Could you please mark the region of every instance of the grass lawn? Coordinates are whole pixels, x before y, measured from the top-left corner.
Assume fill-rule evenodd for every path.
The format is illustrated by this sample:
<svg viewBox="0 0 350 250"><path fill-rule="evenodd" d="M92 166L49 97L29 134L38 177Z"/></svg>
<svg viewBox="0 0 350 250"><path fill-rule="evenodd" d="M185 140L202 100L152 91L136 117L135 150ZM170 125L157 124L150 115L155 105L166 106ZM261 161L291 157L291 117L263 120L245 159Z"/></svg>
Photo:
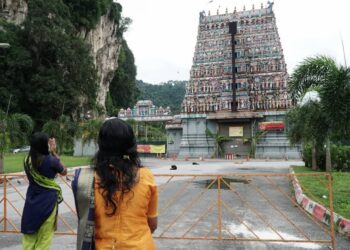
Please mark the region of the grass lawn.
<svg viewBox="0 0 350 250"><path fill-rule="evenodd" d="M333 198L333 207L335 212L343 216L348 219L350 219L350 173L346 172L332 172L332 176L333 178L332 182ZM297 178L302 186L304 193L311 199L329 208L329 194L327 186L328 180L320 176L319 177L311 176L298 176ZM303 167L293 167L295 173L323 173L313 171L309 168Z"/></svg>
<svg viewBox="0 0 350 250"><path fill-rule="evenodd" d="M19 153L15 154L9 153L5 155L5 162L4 160L5 168L5 173L11 173L23 171L23 161L26 155L26 153ZM83 157L67 156L63 155L59 157L66 167L68 167L85 166L90 164L91 157Z"/></svg>

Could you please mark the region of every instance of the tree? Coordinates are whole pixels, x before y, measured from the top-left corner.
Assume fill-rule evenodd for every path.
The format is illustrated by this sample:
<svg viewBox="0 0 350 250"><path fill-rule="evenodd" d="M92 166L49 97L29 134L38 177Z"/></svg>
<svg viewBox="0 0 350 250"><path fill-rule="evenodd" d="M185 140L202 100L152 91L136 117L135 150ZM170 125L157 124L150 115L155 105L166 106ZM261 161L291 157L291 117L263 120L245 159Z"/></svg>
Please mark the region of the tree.
<svg viewBox="0 0 350 250"><path fill-rule="evenodd" d="M327 121L329 122L334 138L338 140L345 137L349 139L350 135L350 69L342 66L338 66L337 68L332 69L328 76L330 80L320 89L320 95L321 101L323 105L323 111L328 114Z"/></svg>
<svg viewBox="0 0 350 250"><path fill-rule="evenodd" d="M140 93L138 98L141 100L151 100L157 106L167 107L169 106L173 114L179 114L181 111L181 104L184 99L185 93L185 88L187 81L169 81L165 83L157 84L152 84L146 83L142 81L137 81L137 87Z"/></svg>
<svg viewBox="0 0 350 250"><path fill-rule="evenodd" d="M305 94L311 88L323 86L329 83L333 79L330 79L330 74L337 71L337 66L335 62L332 58L325 56L308 57L302 62L298 66L293 73L290 80L288 84L289 91L294 101L299 101Z"/></svg>
<svg viewBox="0 0 350 250"><path fill-rule="evenodd" d="M322 135L323 126L316 126L312 128L318 132L315 133L321 134L324 140L317 142L322 143L326 142L326 170L331 172L330 140L332 135L348 133L349 127L349 107L350 101L349 78L349 69L337 65L333 58L325 56L317 56L315 57L305 59L296 69L292 75L291 80L289 83L289 90L294 101L298 101L310 90L316 87L319 89L320 97L321 97L320 106L321 111L325 116L323 118L327 127L326 131ZM345 105L339 97L344 96ZM317 131L320 128L322 130Z"/></svg>
<svg viewBox="0 0 350 250"><path fill-rule="evenodd" d="M322 112L320 103L312 101L310 101L302 106L298 106L288 112L286 116L286 121L288 125L288 129L287 133L291 143L293 144L300 143L307 144L311 144L312 152L312 169L317 170L318 168L316 159L317 157L317 148L322 147L325 140L324 136L328 130L328 125L326 121L326 116L324 112Z"/></svg>
<svg viewBox="0 0 350 250"><path fill-rule="evenodd" d="M58 120L50 120L44 124L43 129L43 131L47 133L50 137L55 137L58 145L58 152L60 153L64 153L64 149L72 149L73 147L74 142L74 138L76 131L76 127L75 123L71 121L71 119L67 116L62 115Z"/></svg>
<svg viewBox="0 0 350 250"><path fill-rule="evenodd" d="M29 1L28 9L29 7L28 15L24 23L23 42L30 52L32 56L32 67L29 80L22 88L25 94L23 111L31 115L41 125L50 119L58 119L62 114L77 115L83 108L92 107L96 101L97 89L97 73L90 52L88 45L81 39L75 36L75 30L70 18L70 12L68 7L60 1L50 0L36 0L34 1Z"/></svg>
<svg viewBox="0 0 350 250"><path fill-rule="evenodd" d="M98 137L99 131L101 127L103 122L102 120L92 119L90 120L88 120L80 125L78 131L79 129L78 136L81 138L82 142L82 149L85 147L83 146L87 144L85 143L93 142L96 148L97 148Z"/></svg>
<svg viewBox="0 0 350 250"><path fill-rule="evenodd" d="M4 109L6 104L3 100L7 100L10 95L14 96L10 110L30 115L35 120L38 130L47 121L51 119L58 119L62 113L75 117L80 117L80 113L90 109L95 105L98 88L97 81L97 73L90 52L90 47L80 38L76 36L76 30L70 19L70 10L62 1L48 0L34 0L28 2L28 15L21 28L1 21L0 39L5 42L9 42L12 46L4 53L4 57L0 61L0 108Z"/></svg>
<svg viewBox="0 0 350 250"><path fill-rule="evenodd" d="M6 110L8 97L13 96L10 108L12 112L29 114L35 122L36 129L40 130L46 121L59 119L62 114L70 116L74 120L78 120L83 117L86 112L92 110L105 110L96 103L98 90L97 71L91 53L91 47L79 35L95 27L102 15L108 15L109 19L115 23L113 35L122 41L122 34L130 23L130 19L121 17L122 6L112 0L30 0L28 4L28 15L21 26L17 26L0 19L0 40L11 44L10 48L5 51L0 51L0 109ZM135 79L136 69L131 51L124 41L124 59L128 57L124 66L120 80L122 86L125 79ZM126 91L118 98L123 101L127 97L134 102L138 90L127 83L125 87ZM112 111L115 115L115 108L110 105Z"/></svg>
<svg viewBox="0 0 350 250"><path fill-rule="evenodd" d="M137 121L134 119L127 119L126 121L132 128L134 132L136 137L137 137L137 127L136 129L137 125Z"/></svg>
<svg viewBox="0 0 350 250"><path fill-rule="evenodd" d="M20 86L22 86L28 82L31 70L32 60L29 50L23 46L21 39L23 32L20 28L12 24L6 22L0 19L0 41L10 43L11 47L5 50L0 48L0 109L6 110L8 105L8 101L12 96L9 108L12 112L22 113L23 92Z"/></svg>
<svg viewBox="0 0 350 250"><path fill-rule="evenodd" d="M267 132L268 131L257 131L252 137L248 138L248 142L249 140L251 144L250 153L250 157L255 158L256 154L256 147L258 140L259 140L264 137ZM254 129L255 127L256 121L254 121L253 126Z"/></svg>
<svg viewBox="0 0 350 250"><path fill-rule="evenodd" d="M115 20L118 26L121 18L121 14L122 8L120 4L115 2L112 0L63 0L64 3L69 7L71 15L71 20L75 27L79 30L83 28L87 30L94 29L99 20L101 16L107 14L108 10L110 10L110 19Z"/></svg>
<svg viewBox="0 0 350 250"><path fill-rule="evenodd" d="M222 157L223 153L224 153L222 147L222 142L229 141L230 139L229 137L222 135L218 133L214 133L207 128L206 130L206 134L210 137L214 139L214 142L215 144L213 156L216 156L216 158Z"/></svg>
<svg viewBox="0 0 350 250"><path fill-rule="evenodd" d="M129 48L125 40L123 40L120 54L118 60L118 69L116 70L114 78L110 84L109 93L113 103L114 107L118 109L122 108L126 108L134 105L136 101L137 97L138 91L136 87L136 68L132 51Z"/></svg>
<svg viewBox="0 0 350 250"><path fill-rule="evenodd" d="M4 153L6 149L7 149L9 145L15 146L24 145L28 143L30 134L32 133L34 125L33 121L28 115L16 113L11 115L0 110L0 174L4 172Z"/></svg>
<svg viewBox="0 0 350 250"><path fill-rule="evenodd" d="M140 141L146 141L144 142L153 141L166 141L166 135L165 124L162 122L137 122L137 129L138 127L137 135L138 133L137 139Z"/></svg>

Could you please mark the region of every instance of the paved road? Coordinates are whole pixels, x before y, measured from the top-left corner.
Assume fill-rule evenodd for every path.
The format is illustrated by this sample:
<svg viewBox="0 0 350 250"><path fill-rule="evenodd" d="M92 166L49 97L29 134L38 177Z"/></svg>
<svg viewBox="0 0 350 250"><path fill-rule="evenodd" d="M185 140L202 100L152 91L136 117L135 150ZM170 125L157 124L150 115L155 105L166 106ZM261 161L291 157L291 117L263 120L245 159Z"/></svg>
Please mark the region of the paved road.
<svg viewBox="0 0 350 250"><path fill-rule="evenodd" d="M300 165L304 163L297 161L222 161L213 160L199 161L194 160L186 161L180 161L149 159L143 159L143 163L156 174L236 174L225 179L226 184L221 182L222 189L220 194L223 201L221 213L222 219L222 237L252 238L256 236L262 239L273 239L302 240L305 235L313 240L329 239L323 231L288 200L283 194L291 194L291 184L285 176L267 178L244 175L249 174L288 173L289 165ZM218 218L217 199L217 183L212 176L202 176L193 180L188 177L176 177L167 182L169 178L156 178L160 189L159 208L160 212L159 223L155 236L180 237L188 231L186 237L204 237L214 225L211 236L216 237L220 234L216 227ZM158 249L296 249L328 249L328 245L313 243L265 243L227 240L223 241L183 240L174 240L156 239ZM21 234L0 234L0 243L1 249L20 249ZM51 249L75 249L75 236L55 236ZM68 225L75 229L76 219L66 205L60 205L60 213ZM22 211L23 201L18 194L11 188L9 199L18 210ZM337 236L337 249L350 249L350 242ZM63 190L65 199L68 204L73 204L71 192L66 186ZM12 218L13 223L18 226L20 222L19 217L13 209L7 212ZM13 185L24 194L26 189L25 183L12 180ZM177 167L176 171L168 170L174 163ZM201 220L194 226L195 222L202 216ZM212 181L212 188L206 189ZM198 198L197 202L191 206L192 202ZM193 161L200 165L192 165ZM61 221L60 228L64 226Z"/></svg>

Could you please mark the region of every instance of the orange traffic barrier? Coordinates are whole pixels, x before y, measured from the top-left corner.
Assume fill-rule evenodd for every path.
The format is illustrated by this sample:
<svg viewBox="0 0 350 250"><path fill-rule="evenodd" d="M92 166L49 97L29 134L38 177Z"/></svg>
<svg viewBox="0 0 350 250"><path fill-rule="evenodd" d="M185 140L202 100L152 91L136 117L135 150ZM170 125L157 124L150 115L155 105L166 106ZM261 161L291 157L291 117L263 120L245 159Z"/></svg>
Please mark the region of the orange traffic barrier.
<svg viewBox="0 0 350 250"><path fill-rule="evenodd" d="M329 175L320 173L314 174L237 174L220 175L214 174L169 174L155 175L159 194L159 226L153 237L160 239L215 240L250 241L263 242L300 243L314 243L331 245L335 250L335 238L334 225L330 222L330 227L326 227L313 216L307 213L296 201L289 189L295 176L306 176L315 178L329 190L330 217L334 219L332 203L331 184L332 180ZM24 175L0 174L1 183L0 188L0 232L15 233L20 233L19 229L28 181ZM77 219L70 183L71 176L57 178L63 190L64 201L59 209L57 234L66 235L76 235ZM306 222L313 224L313 230L318 230L316 234L311 234L306 231L310 228ZM290 211L286 211L286 207L290 207L300 217L295 217ZM304 191L312 197L313 193L303 187ZM266 217L266 213L274 215ZM293 231L293 235L286 233ZM328 179L323 178L328 175Z"/></svg>

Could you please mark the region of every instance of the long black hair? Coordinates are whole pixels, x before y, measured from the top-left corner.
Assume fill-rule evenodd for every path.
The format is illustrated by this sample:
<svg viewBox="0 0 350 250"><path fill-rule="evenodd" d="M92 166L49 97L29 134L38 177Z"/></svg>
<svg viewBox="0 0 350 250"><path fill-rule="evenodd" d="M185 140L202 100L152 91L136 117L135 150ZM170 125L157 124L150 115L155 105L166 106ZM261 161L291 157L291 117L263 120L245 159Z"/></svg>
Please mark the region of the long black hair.
<svg viewBox="0 0 350 250"><path fill-rule="evenodd" d="M29 157L32 165L35 170L39 170L38 169L41 164L43 160L49 153L49 145L48 147L49 136L45 133L41 132L37 132L32 135L30 143L30 147L29 156L26 160L26 165L29 166Z"/></svg>
<svg viewBox="0 0 350 250"><path fill-rule="evenodd" d="M123 195L131 191L136 182L137 173L137 169L142 167L137 151L136 139L133 131L130 125L123 121L117 118L113 118L104 122L99 132L98 139L98 144L99 148L93 160L96 172L100 178L100 187L103 191L102 194L104 198L106 206L111 209L111 212L106 214L111 216L111 215L115 214L118 208L118 200L115 199L115 192L120 191L121 193L120 200L123 199Z"/></svg>

